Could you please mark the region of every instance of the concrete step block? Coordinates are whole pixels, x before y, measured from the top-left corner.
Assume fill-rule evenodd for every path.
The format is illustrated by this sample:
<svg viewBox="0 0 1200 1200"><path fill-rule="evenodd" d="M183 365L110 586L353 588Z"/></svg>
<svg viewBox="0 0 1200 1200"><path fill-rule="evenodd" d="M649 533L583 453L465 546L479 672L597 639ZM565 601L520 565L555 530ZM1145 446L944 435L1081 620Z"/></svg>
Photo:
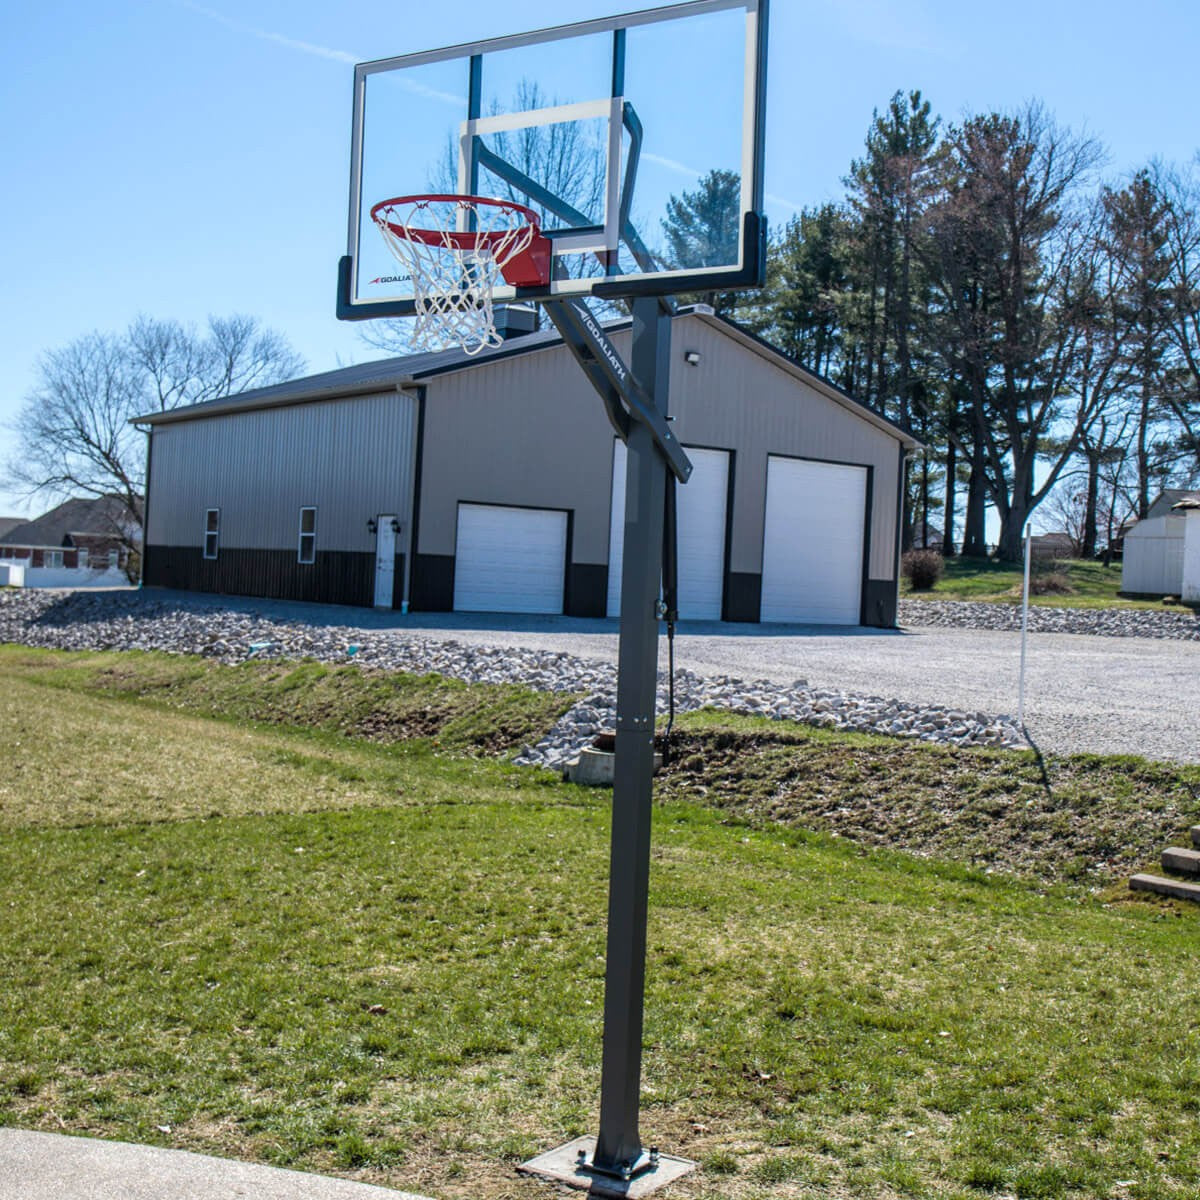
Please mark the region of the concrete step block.
<svg viewBox="0 0 1200 1200"><path fill-rule="evenodd" d="M1130 879L1130 890L1149 892L1174 898L1200 902L1200 884L1146 874L1137 874Z"/></svg>
<svg viewBox="0 0 1200 1200"><path fill-rule="evenodd" d="M1193 846L1200 847L1200 825L1191 826L1190 833L1191 841Z"/></svg>
<svg viewBox="0 0 1200 1200"><path fill-rule="evenodd" d="M1163 870L1180 874L1192 876L1200 875L1200 850L1172 847L1162 851L1161 862Z"/></svg>
<svg viewBox="0 0 1200 1200"><path fill-rule="evenodd" d="M613 786L614 777L615 753L588 747L582 750L578 758L569 762L564 766L563 775L568 781L587 786ZM653 763L653 769L656 773L662 766L662 754L655 753Z"/></svg>

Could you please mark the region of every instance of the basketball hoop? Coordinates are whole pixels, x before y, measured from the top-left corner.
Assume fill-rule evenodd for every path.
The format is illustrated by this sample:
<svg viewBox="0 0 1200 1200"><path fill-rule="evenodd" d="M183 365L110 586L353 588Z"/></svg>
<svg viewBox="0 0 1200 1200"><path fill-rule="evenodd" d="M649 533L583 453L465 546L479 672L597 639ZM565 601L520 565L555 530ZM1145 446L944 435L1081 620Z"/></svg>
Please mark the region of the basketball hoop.
<svg viewBox="0 0 1200 1200"><path fill-rule="evenodd" d="M413 345L420 350L435 350L456 342L469 355L503 343L494 323L493 290L498 276L512 287L541 286L549 280L551 241L541 233L538 215L528 207L499 199L453 194L426 194L393 198L376 203L369 212L393 255L411 276L416 320L412 334Z"/></svg>

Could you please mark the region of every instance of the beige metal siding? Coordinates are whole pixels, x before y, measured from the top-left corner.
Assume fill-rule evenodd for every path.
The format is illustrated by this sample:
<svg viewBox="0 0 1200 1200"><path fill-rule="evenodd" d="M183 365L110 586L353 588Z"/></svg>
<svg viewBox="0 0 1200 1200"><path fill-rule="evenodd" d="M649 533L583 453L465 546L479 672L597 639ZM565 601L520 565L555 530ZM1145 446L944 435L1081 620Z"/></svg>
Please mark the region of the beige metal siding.
<svg viewBox="0 0 1200 1200"><path fill-rule="evenodd" d="M427 383L419 552L423 554L454 555L458 502L573 510L572 561L579 563L606 563L613 432L598 397L567 350L559 346L431 379ZM622 354L628 354L628 337L616 339Z"/></svg>
<svg viewBox="0 0 1200 1200"><path fill-rule="evenodd" d="M553 348L428 380L419 552L453 556L457 501L574 509L572 562L607 563L613 434L600 401L564 347ZM899 455L897 438L699 317L677 319L673 328L670 405L677 437L683 444L734 451L734 503L730 570L755 574L761 572L768 453L873 467L873 486L869 578L895 579ZM630 333L613 338L619 352L629 361ZM686 365L683 355L689 349L701 353L699 366ZM820 521L817 511L799 519Z"/></svg>
<svg viewBox="0 0 1200 1200"><path fill-rule="evenodd" d="M691 444L733 448L736 452L730 570L755 574L761 571L768 454L873 467L871 537L868 576L875 580L895 579L899 453L896 436L874 426L843 405L701 319L676 322L673 346L671 404L680 441ZM701 353L699 366L686 365L682 355L691 349ZM797 514L797 520L821 521L822 513Z"/></svg>
<svg viewBox="0 0 1200 1200"><path fill-rule="evenodd" d="M154 427L148 520L148 543L163 546L201 546L205 509L221 508L221 545L226 548L287 549L297 547L300 507L317 506L317 549L375 552L375 537L367 530L367 518L379 513L396 513L403 525L398 544L406 547L411 520L417 401L413 395L390 393L239 413Z"/></svg>

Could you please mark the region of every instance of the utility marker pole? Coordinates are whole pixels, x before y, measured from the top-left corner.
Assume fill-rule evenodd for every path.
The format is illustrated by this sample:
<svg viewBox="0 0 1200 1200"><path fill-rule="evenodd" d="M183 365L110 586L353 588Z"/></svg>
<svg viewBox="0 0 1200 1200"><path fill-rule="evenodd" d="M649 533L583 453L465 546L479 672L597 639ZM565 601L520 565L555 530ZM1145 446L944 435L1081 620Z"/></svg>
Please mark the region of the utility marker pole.
<svg viewBox="0 0 1200 1200"><path fill-rule="evenodd" d="M1031 549L1031 526L1026 526L1024 565L1022 613L1021 644L1019 683L1018 726L1024 734L1025 729L1024 722L1025 681L1030 587Z"/></svg>

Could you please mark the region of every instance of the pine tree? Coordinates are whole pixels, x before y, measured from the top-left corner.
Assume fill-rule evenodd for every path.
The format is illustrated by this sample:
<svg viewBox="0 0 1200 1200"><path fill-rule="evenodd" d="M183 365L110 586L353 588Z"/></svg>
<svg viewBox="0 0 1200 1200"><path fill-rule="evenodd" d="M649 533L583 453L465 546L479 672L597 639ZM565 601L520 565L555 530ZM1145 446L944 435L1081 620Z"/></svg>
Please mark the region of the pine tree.
<svg viewBox="0 0 1200 1200"><path fill-rule="evenodd" d="M697 188L669 198L662 228L667 243L661 258L671 270L697 270L734 264L738 262L741 231L741 178L737 172L715 168L701 179ZM721 314L731 313L738 303L738 293L713 291L684 299L708 304Z"/></svg>

